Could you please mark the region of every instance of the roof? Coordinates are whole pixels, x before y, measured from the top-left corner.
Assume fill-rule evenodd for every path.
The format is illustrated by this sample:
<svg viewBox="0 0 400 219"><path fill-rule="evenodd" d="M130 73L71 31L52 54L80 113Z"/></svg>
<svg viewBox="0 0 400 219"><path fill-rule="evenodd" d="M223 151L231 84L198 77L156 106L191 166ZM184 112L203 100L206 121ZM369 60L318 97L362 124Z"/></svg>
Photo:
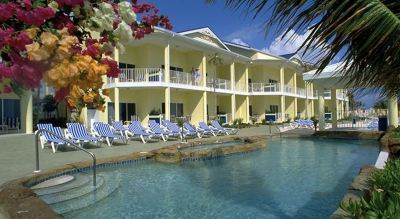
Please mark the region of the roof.
<svg viewBox="0 0 400 219"><path fill-rule="evenodd" d="M292 58L295 54L296 56L296 53L291 53L287 54L279 55L282 57L288 59Z"/></svg>
<svg viewBox="0 0 400 219"><path fill-rule="evenodd" d="M177 32L182 35L187 35L195 33L198 33L206 35L215 39L227 50L230 51L229 49L217 35L208 27L202 27L204 28L199 28L186 31L181 32Z"/></svg>

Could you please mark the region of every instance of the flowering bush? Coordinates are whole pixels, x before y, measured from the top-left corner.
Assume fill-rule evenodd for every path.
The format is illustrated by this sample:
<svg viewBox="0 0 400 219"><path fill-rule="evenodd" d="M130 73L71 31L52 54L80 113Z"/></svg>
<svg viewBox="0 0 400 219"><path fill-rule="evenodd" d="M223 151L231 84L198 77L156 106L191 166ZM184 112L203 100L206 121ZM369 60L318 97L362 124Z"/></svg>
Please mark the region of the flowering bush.
<svg viewBox="0 0 400 219"><path fill-rule="evenodd" d="M119 72L118 63L110 58L116 47L122 52L124 51L123 43L133 39L140 39L154 31L154 26L159 26L172 30L168 17L159 15L156 7L150 4L124 1L90 0L1 0L0 5L0 50L1 54L0 73L0 93L14 92L18 93L23 89L30 89L39 87L42 79L56 90L55 98L59 101L66 99L68 107L79 111L84 107L89 105L100 110L104 110L104 95L108 94L107 90L102 90L103 83L102 76L117 77Z"/></svg>

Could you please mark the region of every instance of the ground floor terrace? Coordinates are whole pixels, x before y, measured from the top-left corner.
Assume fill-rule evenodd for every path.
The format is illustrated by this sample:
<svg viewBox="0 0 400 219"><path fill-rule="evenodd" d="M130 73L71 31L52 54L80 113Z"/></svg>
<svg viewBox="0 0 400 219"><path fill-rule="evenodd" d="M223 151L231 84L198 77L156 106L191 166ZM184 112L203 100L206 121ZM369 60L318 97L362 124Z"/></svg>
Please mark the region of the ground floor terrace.
<svg viewBox="0 0 400 219"><path fill-rule="evenodd" d="M112 88L105 112L96 112L93 116L85 111L82 116L82 120L89 124L92 117L96 120L106 122L110 122L116 120L122 120L126 122L137 120L145 124L150 120L168 119L176 122L180 119L196 124L199 122L206 122L212 119L217 119L223 123L231 124L236 120L240 120L245 123L261 123L264 121L281 122L292 121L296 119L308 119L314 116L317 111L317 100L279 95L246 95L218 92L198 90L191 90L166 87L160 87L156 88ZM341 119L345 117L346 106L347 102L343 100L325 100L325 106L324 110L326 119L332 119L332 111L336 106L338 115L336 119Z"/></svg>

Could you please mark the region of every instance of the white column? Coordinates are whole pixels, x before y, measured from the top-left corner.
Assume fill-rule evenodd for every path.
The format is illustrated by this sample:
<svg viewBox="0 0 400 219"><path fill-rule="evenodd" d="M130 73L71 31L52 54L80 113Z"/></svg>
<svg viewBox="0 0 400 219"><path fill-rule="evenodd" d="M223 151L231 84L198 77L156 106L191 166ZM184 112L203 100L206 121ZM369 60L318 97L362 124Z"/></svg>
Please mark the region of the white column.
<svg viewBox="0 0 400 219"><path fill-rule="evenodd" d="M282 65L280 69L280 91L283 92L284 92L284 83L285 85L284 76L284 66Z"/></svg>
<svg viewBox="0 0 400 219"><path fill-rule="evenodd" d="M398 127L398 106L397 95L395 95L388 98L389 116L389 125L391 126Z"/></svg>
<svg viewBox="0 0 400 219"><path fill-rule="evenodd" d="M207 95L207 91L204 91L203 94L203 121L206 122L207 122L208 115L207 112L207 102L208 104Z"/></svg>
<svg viewBox="0 0 400 219"><path fill-rule="evenodd" d="M205 55L203 54L201 66L202 66L202 85L206 87L207 85L207 60Z"/></svg>
<svg viewBox="0 0 400 219"><path fill-rule="evenodd" d="M285 96L282 95L281 98L281 122L287 121L286 120L286 114L285 116L286 109L285 100Z"/></svg>
<svg viewBox="0 0 400 219"><path fill-rule="evenodd" d="M318 91L318 114L319 126L319 130L321 131L325 129L325 115L324 98L324 90L323 88L319 88Z"/></svg>
<svg viewBox="0 0 400 219"><path fill-rule="evenodd" d="M308 98L309 93L308 88L309 90L308 86L308 82L307 81L303 82L305 83L305 92L306 96L305 101L305 116L307 120L309 117L309 96Z"/></svg>
<svg viewBox="0 0 400 219"><path fill-rule="evenodd" d="M250 96L246 95L246 100L245 98L246 104L246 111L245 115L246 115L245 121L246 123L250 123L250 114L249 110L250 106L249 101L249 97ZM248 82L249 78L249 70L248 65L246 65L245 72L245 89L247 93L249 90L249 86Z"/></svg>
<svg viewBox="0 0 400 219"><path fill-rule="evenodd" d="M164 49L164 68L165 66L164 73L164 80L167 84L170 80L170 47L169 42Z"/></svg>
<svg viewBox="0 0 400 219"><path fill-rule="evenodd" d="M114 88L114 119L115 121L119 121L120 119L120 95L119 88ZM117 78L116 80L118 80Z"/></svg>
<svg viewBox="0 0 400 219"><path fill-rule="evenodd" d="M235 64L233 61L230 66L230 71L231 89L233 91L235 91ZM236 95L234 94L232 95L231 96L231 112L232 116L231 117L232 121L229 122L233 122L236 118Z"/></svg>
<svg viewBox="0 0 400 219"><path fill-rule="evenodd" d="M231 96L231 107L232 117L231 115L232 121L228 122L230 123L234 121L233 120L237 119L236 118L236 114L235 116L236 112L236 96L237 95L233 94Z"/></svg>
<svg viewBox="0 0 400 219"><path fill-rule="evenodd" d="M165 106L165 118L166 120L170 120L170 102L171 104L170 99L170 87L167 87L165 90L165 100L164 98Z"/></svg>
<svg viewBox="0 0 400 219"><path fill-rule="evenodd" d="M280 92L282 93L281 100L281 120L283 123L286 119L285 113L286 113L285 97L283 93L284 91L284 86L285 82L284 75L284 67L283 64L280 68Z"/></svg>
<svg viewBox="0 0 400 219"><path fill-rule="evenodd" d="M33 97L32 92L33 91L29 90L25 92L24 93L21 97L21 115L20 119L22 132L29 134L33 133Z"/></svg>
<svg viewBox="0 0 400 219"><path fill-rule="evenodd" d="M230 74L231 86L231 90L233 90L234 92L235 88L235 64L233 61L230 66Z"/></svg>
<svg viewBox="0 0 400 219"><path fill-rule="evenodd" d="M332 128L337 128L337 124L338 114L337 110L338 106L337 95L337 91L334 87L331 91L331 98L334 105L332 109Z"/></svg>

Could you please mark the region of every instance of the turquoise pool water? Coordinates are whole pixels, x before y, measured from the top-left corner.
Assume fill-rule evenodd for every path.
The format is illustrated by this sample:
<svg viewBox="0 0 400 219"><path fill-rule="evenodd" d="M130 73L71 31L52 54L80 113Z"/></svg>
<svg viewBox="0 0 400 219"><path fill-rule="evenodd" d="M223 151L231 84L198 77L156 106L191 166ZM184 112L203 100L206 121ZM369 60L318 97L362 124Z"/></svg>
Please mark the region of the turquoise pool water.
<svg viewBox="0 0 400 219"><path fill-rule="evenodd" d="M64 218L327 218L338 206L339 202L362 165L373 164L378 154L377 142L369 141L285 139L268 140L268 147L264 150L243 155L233 156L221 159L208 161L186 162L178 165L172 164L164 164L151 161L119 168L99 170L101 174L118 175L120 185L111 195L86 208L64 214Z"/></svg>
<svg viewBox="0 0 400 219"><path fill-rule="evenodd" d="M239 140L239 141L218 142L217 142L210 144L201 144L188 147L181 148L178 150L183 151L193 151L203 149L221 148L228 147L236 145L241 145L246 144L245 142Z"/></svg>

